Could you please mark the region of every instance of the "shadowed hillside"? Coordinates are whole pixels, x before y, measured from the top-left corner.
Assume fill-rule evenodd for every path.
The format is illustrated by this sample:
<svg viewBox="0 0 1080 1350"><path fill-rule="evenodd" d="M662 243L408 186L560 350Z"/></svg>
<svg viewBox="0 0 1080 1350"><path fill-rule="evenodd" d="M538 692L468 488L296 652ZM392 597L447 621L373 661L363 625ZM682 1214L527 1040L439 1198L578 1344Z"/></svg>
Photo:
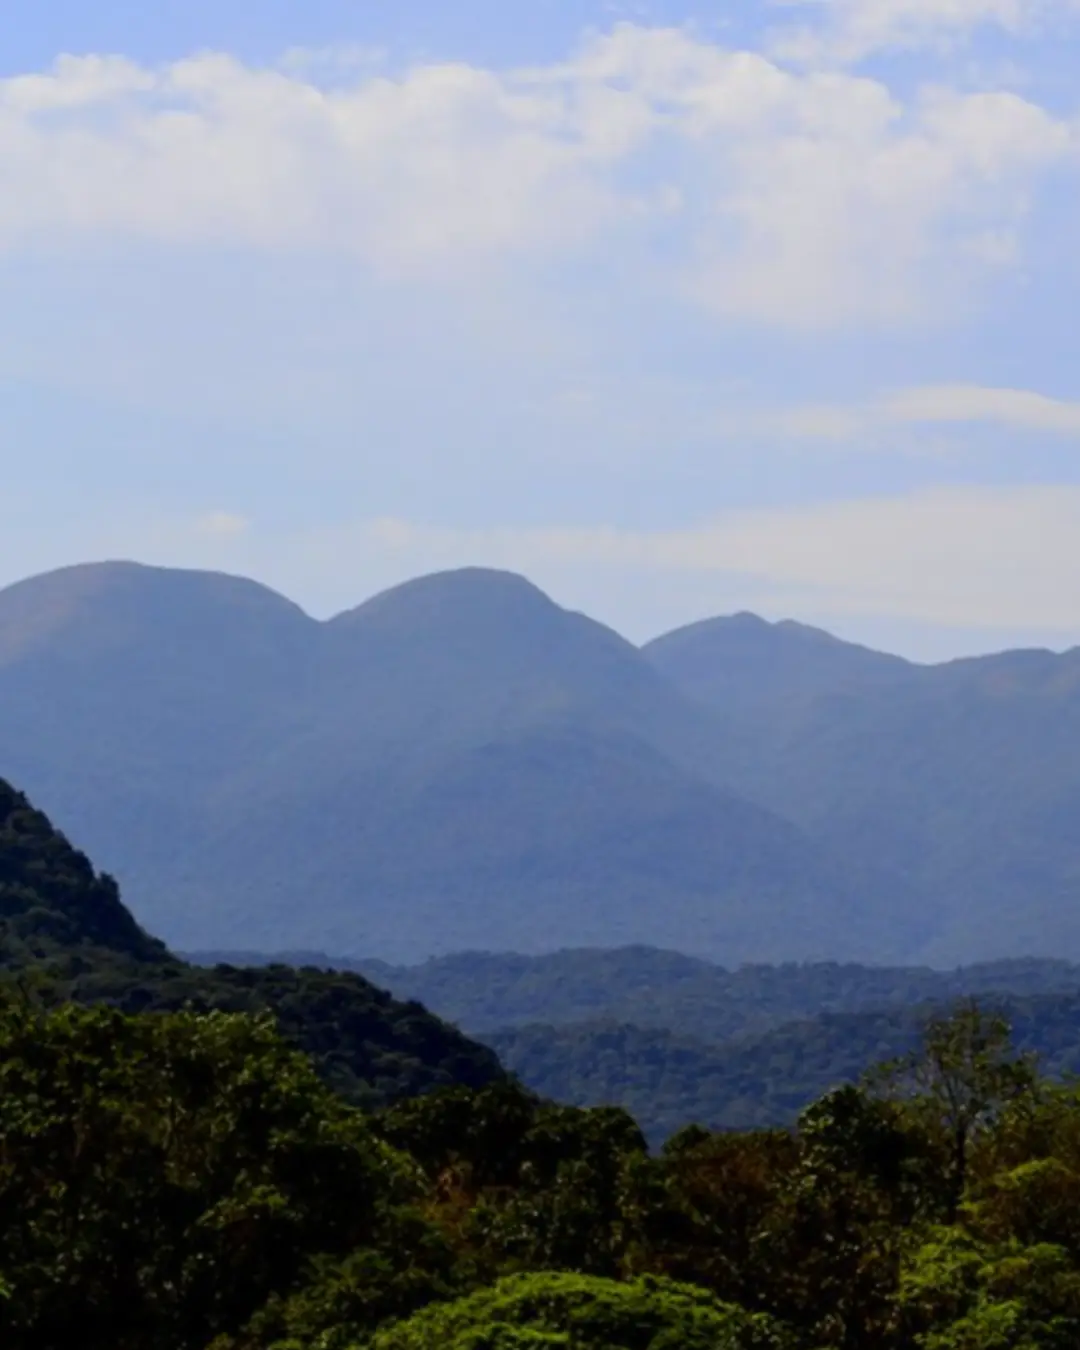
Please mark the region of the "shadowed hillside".
<svg viewBox="0 0 1080 1350"><path fill-rule="evenodd" d="M193 1009L238 1012L273 1011L285 1036L311 1054L322 1074L355 1101L376 1106L437 1087L459 1084L479 1086L503 1076L494 1055L412 1002L399 1002L358 974L273 966L253 971L222 965L209 970L183 962L140 928L121 902L113 879L97 874L88 860L12 787L0 779L0 981L29 986L28 996L48 1003L68 999L86 1003L106 1003L134 1012Z"/></svg>

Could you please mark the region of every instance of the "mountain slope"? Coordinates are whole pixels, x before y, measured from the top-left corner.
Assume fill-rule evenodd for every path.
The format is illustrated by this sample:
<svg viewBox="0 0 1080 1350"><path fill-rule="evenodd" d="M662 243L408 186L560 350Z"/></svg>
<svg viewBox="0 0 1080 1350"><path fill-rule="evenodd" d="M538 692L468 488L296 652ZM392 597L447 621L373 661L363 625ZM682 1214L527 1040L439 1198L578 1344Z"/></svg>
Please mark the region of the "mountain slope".
<svg viewBox="0 0 1080 1350"><path fill-rule="evenodd" d="M773 624L751 613L702 620L659 637L641 649L654 668L688 696L731 717L793 701L813 699L828 694L892 684L917 674L918 668L903 659L843 641L822 630L787 620Z"/></svg>
<svg viewBox="0 0 1080 1350"><path fill-rule="evenodd" d="M179 960L140 929L122 903L112 878L97 875L89 861L11 786L0 779L0 977L33 977L41 999L71 999L85 1003L107 1002L127 1011L172 1011L188 1007L250 1012L273 1010L283 1034L313 1057L322 1074L355 1101L374 1106L450 1084L480 1086L503 1076L495 1056L415 1003L398 1001L357 974L273 966L255 971L223 966L205 970Z"/></svg>
<svg viewBox="0 0 1080 1350"><path fill-rule="evenodd" d="M86 857L72 847L28 801L9 784L0 779L0 969L23 967L61 947L91 959L97 950L137 961L160 961L168 955L163 945L145 934L122 904L114 880L97 874Z"/></svg>
<svg viewBox="0 0 1080 1350"><path fill-rule="evenodd" d="M708 706L718 730L714 746L718 774L730 789L800 824L827 852L845 859L853 874L872 866L904 881L917 898L920 912L937 911L932 929L908 949L913 957L939 966L1037 953L1080 957L1080 838L1074 826L1080 806L1080 652L1019 651L925 667L907 665L831 640L814 641L829 657L825 664L802 663L781 626L752 624L754 658L746 666L757 689L746 689L724 620L663 638L648 649L657 664Z"/></svg>
<svg viewBox="0 0 1080 1350"><path fill-rule="evenodd" d="M478 568L420 578L321 625L263 588L233 578L113 564L55 574L0 593L0 764L17 765L24 783L119 877L138 917L176 945L323 948L403 960L480 944L533 950L614 941L696 946L723 960L874 954L873 924L861 890L797 828L710 782L718 756L708 715L683 698L631 645L598 623L561 609L523 578Z"/></svg>
<svg viewBox="0 0 1080 1350"><path fill-rule="evenodd" d="M761 955L867 955L873 945L865 914L846 879L785 822L690 777L639 741L583 729L542 728L444 754L415 772L388 770L377 778L355 775L321 799L312 797L238 826L221 851L207 850L208 871L233 884L237 903L227 937L234 946L250 940L253 925L272 929L282 946L319 946L337 953L374 953L402 961L470 945L542 952L569 943L587 945L639 941L685 945L733 962ZM195 885L185 903L185 933L226 930L224 918L204 914ZM228 870L233 859L259 858L255 879ZM298 885L309 901L302 909L294 905Z"/></svg>
<svg viewBox="0 0 1080 1350"><path fill-rule="evenodd" d="M209 782L264 746L268 737L288 734L307 697L311 640L319 627L291 603L251 581L217 575L113 563L66 568L0 591L0 769L68 828L128 890L148 894L198 846L197 805ZM141 919L155 927L158 915L135 904Z"/></svg>

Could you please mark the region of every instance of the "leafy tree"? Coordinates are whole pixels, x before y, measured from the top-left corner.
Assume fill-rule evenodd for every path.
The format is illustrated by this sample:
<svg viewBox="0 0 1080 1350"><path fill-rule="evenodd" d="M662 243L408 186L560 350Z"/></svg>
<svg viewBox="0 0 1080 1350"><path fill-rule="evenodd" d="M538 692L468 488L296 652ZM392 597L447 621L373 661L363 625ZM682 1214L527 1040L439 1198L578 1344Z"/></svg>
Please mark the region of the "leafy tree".
<svg viewBox="0 0 1080 1350"><path fill-rule="evenodd" d="M1032 1095L1037 1079L1032 1061L1013 1050L1009 1023L1003 1017L985 1012L975 1000L961 1005L948 1016L932 1018L927 1024L920 1047L907 1056L885 1065L868 1077L871 1084L896 1099L907 1101L939 1135L944 1145L943 1195L946 1220L954 1221L967 1184L970 1149L974 1137L998 1120L1009 1103Z"/></svg>
<svg viewBox="0 0 1080 1350"><path fill-rule="evenodd" d="M402 1204L415 1189L407 1164L373 1135L367 1123L320 1082L308 1061L282 1043L269 1017L183 1014L131 1017L112 1009L69 1006L45 1013L9 1002L0 1012L0 1263L12 1294L0 1307L3 1344L17 1350L76 1344L87 1350L190 1350L219 1334L238 1331L267 1301L301 1284L313 1255L342 1255L377 1243L385 1209Z"/></svg>
<svg viewBox="0 0 1080 1350"><path fill-rule="evenodd" d="M434 1307L374 1337L371 1350L427 1350L436 1345L448 1350L598 1350L784 1350L794 1342L775 1320L718 1302L705 1292L665 1280L647 1277L623 1283L574 1274L549 1274L513 1276L455 1303Z"/></svg>
<svg viewBox="0 0 1080 1350"><path fill-rule="evenodd" d="M989 1248L958 1229L943 1229L921 1248L903 1274L897 1299L901 1342L927 1350L1073 1350L1080 1341L1080 1272L1064 1250L1049 1244L1024 1247L1014 1243Z"/></svg>

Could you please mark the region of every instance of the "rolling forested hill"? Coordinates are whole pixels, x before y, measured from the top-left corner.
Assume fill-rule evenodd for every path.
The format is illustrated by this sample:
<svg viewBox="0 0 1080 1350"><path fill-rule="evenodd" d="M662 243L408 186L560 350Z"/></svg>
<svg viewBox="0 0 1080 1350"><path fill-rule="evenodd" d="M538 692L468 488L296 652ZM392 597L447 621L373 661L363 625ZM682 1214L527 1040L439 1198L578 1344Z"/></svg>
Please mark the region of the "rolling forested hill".
<svg viewBox="0 0 1080 1350"><path fill-rule="evenodd" d="M828 1013L715 1043L662 1029L593 1021L559 1026L531 1024L488 1033L485 1038L507 1068L532 1090L554 1100L577 1106L616 1105L629 1111L656 1145L691 1123L713 1129L738 1130L790 1126L808 1104L840 1086L857 1083L873 1065L905 1055L916 1045L927 1019L943 1010L943 1004L914 1004L853 1013ZM986 996L981 1006L999 1012L1011 1024L1017 1049L1036 1055L1042 1071L1051 1078L1075 1077L1080 1071L1080 992L1026 998Z"/></svg>
<svg viewBox="0 0 1080 1350"><path fill-rule="evenodd" d="M838 1085L855 1082L872 1064L904 1054L916 1041L927 1018L969 1000L1001 1011L1015 1028L1019 1047L1039 1054L1046 1074L1058 1076L1080 1072L1080 966L1053 960L1021 960L972 966L941 973L925 967L891 968L840 964L757 966L729 970L677 953L637 947L611 950L570 950L537 957L508 954L464 953L405 968L364 961L355 966L399 996L417 999L496 1050L504 1066L540 1095L577 1106L617 1105L629 1111L654 1143L692 1122L726 1130L790 1125L804 1106ZM193 959L260 965L270 958L238 953L201 955ZM273 958L332 967L331 958L300 953Z"/></svg>
<svg viewBox="0 0 1080 1350"><path fill-rule="evenodd" d="M242 1012L273 1011L284 1034L311 1054L324 1075L353 1099L374 1106L436 1087L457 1084L478 1086L503 1076L495 1056L415 1003L398 1001L357 974L297 969L278 965L256 970L220 966L212 970L188 965L137 926L122 903L114 880L101 874L16 790L0 779L0 980L26 989L26 996L51 1002L64 998L90 1003L108 1003L129 1011L167 1011L186 1007Z"/></svg>
<svg viewBox="0 0 1080 1350"><path fill-rule="evenodd" d="M834 963L741 966L733 970L676 952L637 946L611 949L569 949L538 956L511 953L465 952L399 968L380 961L353 961L307 952L284 953L271 958L252 953L203 953L191 958L203 965L223 961L241 965L264 965L270 960L358 971L402 998L417 999L473 1034L538 1022L554 1025L598 1021L667 1029L677 1035L717 1041L745 1033L756 1033L821 1013L845 1013L1003 995L1022 998L1080 991L1080 965L1049 959L1011 960L940 971L925 967L886 967Z"/></svg>

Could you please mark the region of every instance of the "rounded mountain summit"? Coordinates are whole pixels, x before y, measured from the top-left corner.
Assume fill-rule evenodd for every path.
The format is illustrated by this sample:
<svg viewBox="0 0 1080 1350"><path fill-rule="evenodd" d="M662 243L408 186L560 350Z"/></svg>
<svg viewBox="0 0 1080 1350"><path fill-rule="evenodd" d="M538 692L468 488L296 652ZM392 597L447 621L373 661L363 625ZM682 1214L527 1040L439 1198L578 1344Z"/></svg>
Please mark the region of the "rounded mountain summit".
<svg viewBox="0 0 1080 1350"><path fill-rule="evenodd" d="M307 949L401 961L472 947L537 951L567 946L647 942L731 961L872 955L861 899L828 855L796 826L726 789L710 714L689 699L637 649L600 623L560 608L528 581L511 573L469 568L406 582L325 623L256 583L222 575L107 563L55 572L0 591L0 770L19 782L120 881L138 920L179 948Z"/></svg>

